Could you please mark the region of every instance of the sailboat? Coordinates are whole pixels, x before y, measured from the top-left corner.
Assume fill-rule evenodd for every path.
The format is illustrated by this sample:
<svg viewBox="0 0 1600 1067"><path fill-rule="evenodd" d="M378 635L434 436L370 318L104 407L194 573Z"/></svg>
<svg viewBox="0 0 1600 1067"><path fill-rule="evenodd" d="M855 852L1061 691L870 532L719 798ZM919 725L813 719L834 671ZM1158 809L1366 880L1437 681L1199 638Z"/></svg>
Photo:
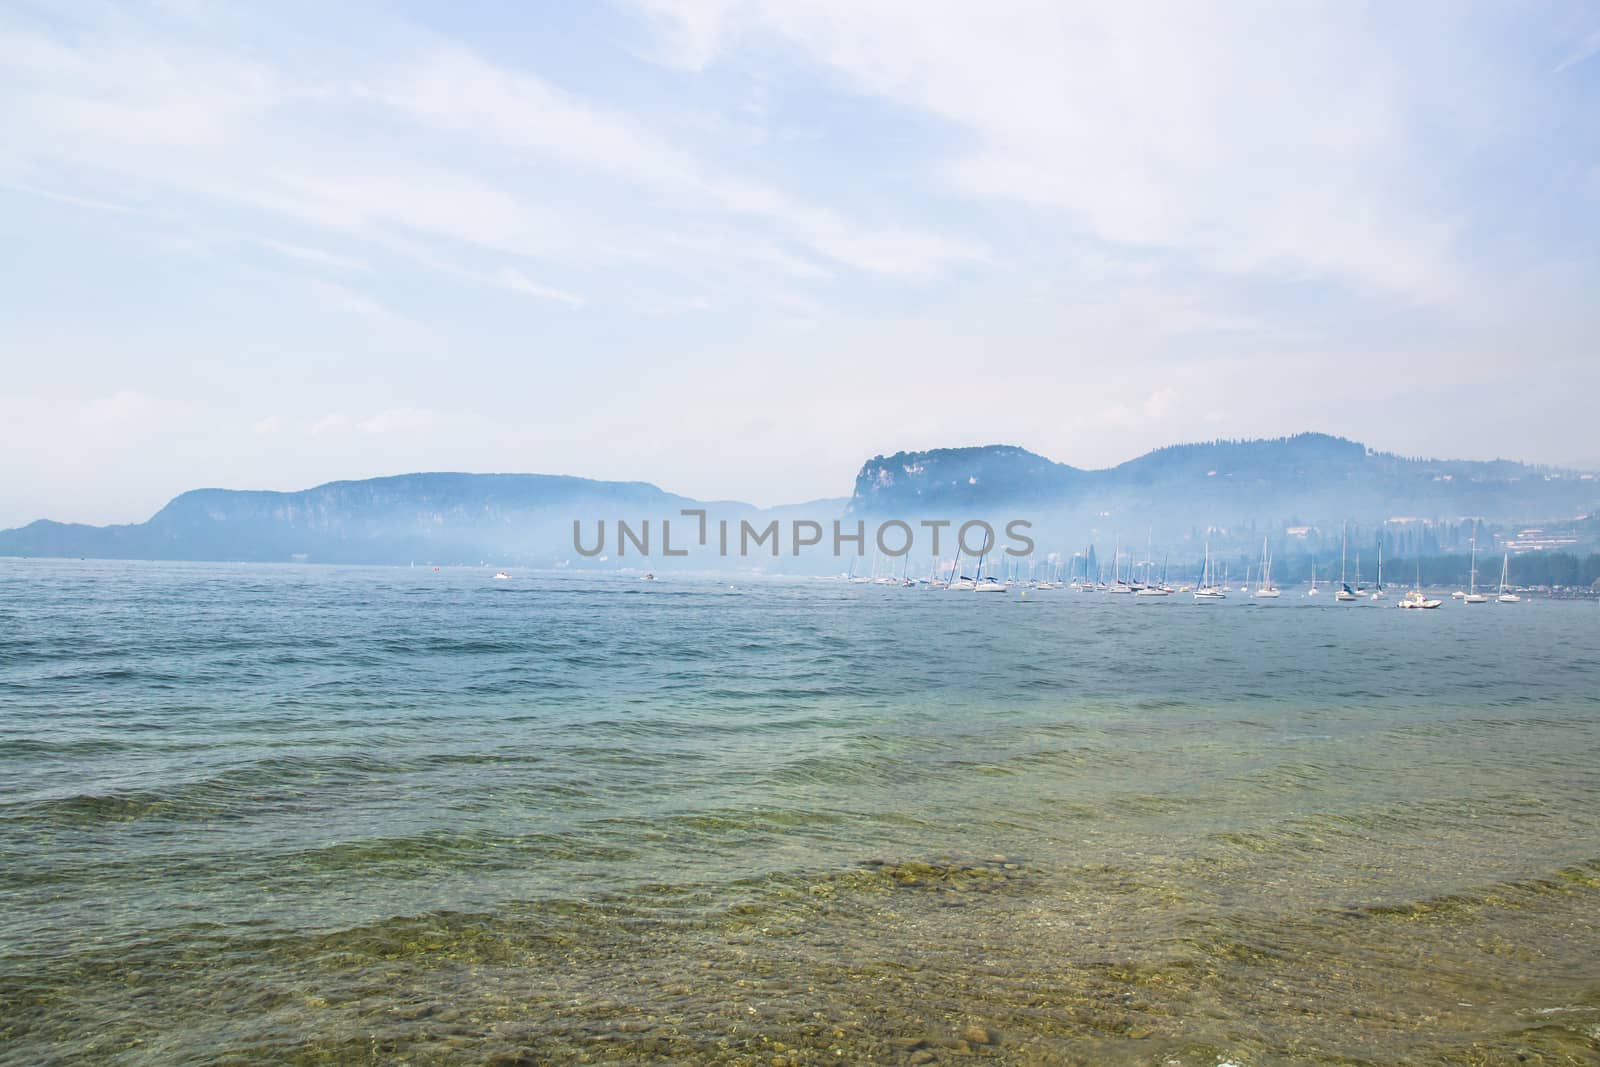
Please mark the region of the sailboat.
<svg viewBox="0 0 1600 1067"><path fill-rule="evenodd" d="M971 589L978 592L1007 592L1007 584L996 580L992 576L985 578L984 573L984 566L987 555L980 555L976 572Z"/></svg>
<svg viewBox="0 0 1600 1067"><path fill-rule="evenodd" d="M1096 591L1100 575L1090 576L1090 557L1093 551L1093 545L1086 545L1084 552L1084 574L1081 586L1076 586L1078 591L1087 593Z"/></svg>
<svg viewBox="0 0 1600 1067"><path fill-rule="evenodd" d="M1503 562L1499 593L1496 599L1501 603L1518 603L1522 599L1519 595L1507 591L1509 572L1509 553L1507 552L1503 558Z"/></svg>
<svg viewBox="0 0 1600 1067"><path fill-rule="evenodd" d="M1341 575L1340 586L1335 595L1337 602L1352 602L1358 599L1355 593L1348 584L1345 565L1347 540L1347 528L1342 530L1341 543Z"/></svg>
<svg viewBox="0 0 1600 1067"><path fill-rule="evenodd" d="M1487 602L1487 596L1476 592L1476 537L1471 539L1471 566L1469 578L1469 592L1462 598L1463 603L1474 604Z"/></svg>
<svg viewBox="0 0 1600 1067"><path fill-rule="evenodd" d="M1225 599L1226 595L1223 587L1215 584L1209 552L1209 540L1207 540L1205 557L1200 584L1193 594L1195 600L1200 601Z"/></svg>
<svg viewBox="0 0 1600 1067"><path fill-rule="evenodd" d="M961 574L960 569L960 555L959 547L952 564L949 580L942 586L947 590L971 590L975 584L973 580Z"/></svg>
<svg viewBox="0 0 1600 1067"><path fill-rule="evenodd" d="M1311 582L1310 587L1306 595L1309 596L1317 596L1319 592L1316 575L1316 562L1314 558L1311 563Z"/></svg>
<svg viewBox="0 0 1600 1067"><path fill-rule="evenodd" d="M1121 556L1119 546L1113 558L1112 582L1108 589L1108 593L1131 595L1135 590L1135 585L1130 580L1124 580L1121 570ZM1133 565L1132 552L1129 556L1129 578L1132 579Z"/></svg>
<svg viewBox="0 0 1600 1067"><path fill-rule="evenodd" d="M1382 554L1382 540L1380 536L1378 547L1378 574L1376 584L1374 590L1370 596L1370 600L1379 600L1386 599L1386 594L1383 587L1382 568L1383 563Z"/></svg>
<svg viewBox="0 0 1600 1067"><path fill-rule="evenodd" d="M1153 573L1153 528L1147 532L1147 547L1145 560L1136 563L1131 552L1129 572L1130 584L1136 596L1144 596L1165 595L1156 589ZM1137 570L1141 566L1143 570L1142 581L1137 575Z"/></svg>
<svg viewBox="0 0 1600 1067"><path fill-rule="evenodd" d="M1143 597L1163 597L1171 595L1173 590L1167 583L1167 573L1166 559L1164 556L1162 574L1159 581L1154 580L1153 573L1153 558L1147 567L1146 584L1138 590L1136 595Z"/></svg>
<svg viewBox="0 0 1600 1067"><path fill-rule="evenodd" d="M1271 579L1271 558L1268 552L1268 540L1264 536L1260 572L1260 584L1253 595L1257 598L1264 598L1271 599L1280 597L1280 591L1273 586Z"/></svg>
<svg viewBox="0 0 1600 1067"><path fill-rule="evenodd" d="M1443 602L1438 599L1425 597L1420 587L1420 556L1417 565L1417 583L1413 591L1409 592L1399 601L1397 606L1403 609L1437 609Z"/></svg>

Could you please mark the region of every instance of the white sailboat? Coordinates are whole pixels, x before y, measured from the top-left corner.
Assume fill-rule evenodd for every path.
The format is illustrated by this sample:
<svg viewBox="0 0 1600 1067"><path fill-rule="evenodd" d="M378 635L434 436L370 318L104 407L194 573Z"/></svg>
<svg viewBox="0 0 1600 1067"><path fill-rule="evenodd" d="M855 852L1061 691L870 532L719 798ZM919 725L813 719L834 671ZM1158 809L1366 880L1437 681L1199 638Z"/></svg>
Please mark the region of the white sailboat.
<svg viewBox="0 0 1600 1067"><path fill-rule="evenodd" d="M1311 563L1311 582L1310 587L1306 595L1310 597L1319 595L1316 573L1316 562L1314 558Z"/></svg>
<svg viewBox="0 0 1600 1067"><path fill-rule="evenodd" d="M1382 540L1380 536L1378 547L1378 574L1376 584L1374 590L1370 595L1370 600L1381 600L1386 599L1386 594L1384 590L1382 572L1383 565L1382 548Z"/></svg>
<svg viewBox="0 0 1600 1067"><path fill-rule="evenodd" d="M1343 602L1352 602L1358 599L1354 591L1350 588L1346 576L1346 561L1347 529L1342 530L1341 543L1341 575L1340 586L1335 595L1336 601Z"/></svg>
<svg viewBox="0 0 1600 1067"><path fill-rule="evenodd" d="M1209 538L1206 543L1205 557L1200 584L1193 592L1194 599L1198 601L1218 600L1225 599L1226 595L1223 587L1215 584L1209 552Z"/></svg>
<svg viewBox="0 0 1600 1067"><path fill-rule="evenodd" d="M1253 595L1257 598L1274 599L1280 596L1279 590L1273 586L1271 579L1271 557L1268 551L1268 540L1264 536L1258 587Z"/></svg>
<svg viewBox="0 0 1600 1067"><path fill-rule="evenodd" d="M1504 555L1500 583L1499 594L1496 599L1500 603L1517 603L1521 601L1521 597L1517 594L1508 591L1509 563L1509 552Z"/></svg>
<svg viewBox="0 0 1600 1067"><path fill-rule="evenodd" d="M1153 555L1147 550L1148 561L1146 568L1146 576L1144 584L1137 591L1135 596L1144 597L1163 597L1170 596L1174 590L1167 584L1166 575L1166 561L1164 557L1162 575L1159 581L1155 579L1153 572Z"/></svg>
<svg viewBox="0 0 1600 1067"><path fill-rule="evenodd" d="M950 591L972 590L976 584L974 580L961 574L960 569L960 552L958 551L953 561L949 580L945 583L944 588Z"/></svg>
<svg viewBox="0 0 1600 1067"><path fill-rule="evenodd" d="M1134 590L1131 583L1124 581L1121 571L1120 537L1115 546L1112 570L1112 580L1106 592L1114 594L1132 594ZM1132 561L1130 552L1130 577Z"/></svg>
<svg viewBox="0 0 1600 1067"><path fill-rule="evenodd" d="M1476 590L1476 537L1471 539L1471 565L1469 577L1469 591L1462 599L1464 604L1478 604L1487 602L1487 597Z"/></svg>
<svg viewBox="0 0 1600 1067"><path fill-rule="evenodd" d="M1007 584L997 580L992 576L984 577L985 555L980 555L975 576L973 580L972 590L978 592L1006 592L1008 588Z"/></svg>
<svg viewBox="0 0 1600 1067"><path fill-rule="evenodd" d="M1104 574L1090 575L1090 557L1093 551L1093 545L1087 545L1084 551L1084 574L1081 586L1075 583L1074 587L1080 592L1088 593L1096 591L1099 583L1099 579Z"/></svg>

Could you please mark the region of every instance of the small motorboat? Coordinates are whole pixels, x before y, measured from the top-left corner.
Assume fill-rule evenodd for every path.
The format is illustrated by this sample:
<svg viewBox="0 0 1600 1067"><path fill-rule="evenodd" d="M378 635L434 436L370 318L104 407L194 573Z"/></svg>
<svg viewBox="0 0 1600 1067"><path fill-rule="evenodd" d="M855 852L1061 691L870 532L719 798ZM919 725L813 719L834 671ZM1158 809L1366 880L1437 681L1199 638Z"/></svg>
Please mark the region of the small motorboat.
<svg viewBox="0 0 1600 1067"><path fill-rule="evenodd" d="M1436 609L1441 606L1442 600L1434 598L1428 598L1419 590L1414 590L1403 597L1398 603L1398 607L1405 609Z"/></svg>

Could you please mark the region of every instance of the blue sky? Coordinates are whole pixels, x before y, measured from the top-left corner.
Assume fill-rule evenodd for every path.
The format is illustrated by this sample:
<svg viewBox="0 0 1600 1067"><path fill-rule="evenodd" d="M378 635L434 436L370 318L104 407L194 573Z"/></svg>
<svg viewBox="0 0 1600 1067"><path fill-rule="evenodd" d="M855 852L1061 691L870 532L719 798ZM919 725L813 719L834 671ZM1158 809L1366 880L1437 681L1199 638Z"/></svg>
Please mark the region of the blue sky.
<svg viewBox="0 0 1600 1067"><path fill-rule="evenodd" d="M186 487L282 488L420 469L541 471L651 481L681 493L775 503L845 493L864 458L900 449L1011 442L1081 466L1106 466L1171 441L1326 430L1398 452L1600 466L1600 357L1600 10L1593 5L1126 5L741 2L563 4L35 4L13 0L0 11L0 527L32 520L139 521Z"/></svg>

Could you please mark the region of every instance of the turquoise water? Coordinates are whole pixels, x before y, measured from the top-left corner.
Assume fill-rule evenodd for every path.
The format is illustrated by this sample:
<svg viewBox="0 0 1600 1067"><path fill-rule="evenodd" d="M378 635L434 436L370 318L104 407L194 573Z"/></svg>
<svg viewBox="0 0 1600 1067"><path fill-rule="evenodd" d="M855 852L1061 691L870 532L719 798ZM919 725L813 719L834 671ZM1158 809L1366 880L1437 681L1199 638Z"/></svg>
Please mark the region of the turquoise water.
<svg viewBox="0 0 1600 1067"><path fill-rule="evenodd" d="M1303 598L1201 604L1053 591L995 596L817 582L492 578L487 571L0 560L0 1064L716 1062L1319 1063L1597 1063L1600 1044L1600 606L1548 600L1411 612Z"/></svg>

